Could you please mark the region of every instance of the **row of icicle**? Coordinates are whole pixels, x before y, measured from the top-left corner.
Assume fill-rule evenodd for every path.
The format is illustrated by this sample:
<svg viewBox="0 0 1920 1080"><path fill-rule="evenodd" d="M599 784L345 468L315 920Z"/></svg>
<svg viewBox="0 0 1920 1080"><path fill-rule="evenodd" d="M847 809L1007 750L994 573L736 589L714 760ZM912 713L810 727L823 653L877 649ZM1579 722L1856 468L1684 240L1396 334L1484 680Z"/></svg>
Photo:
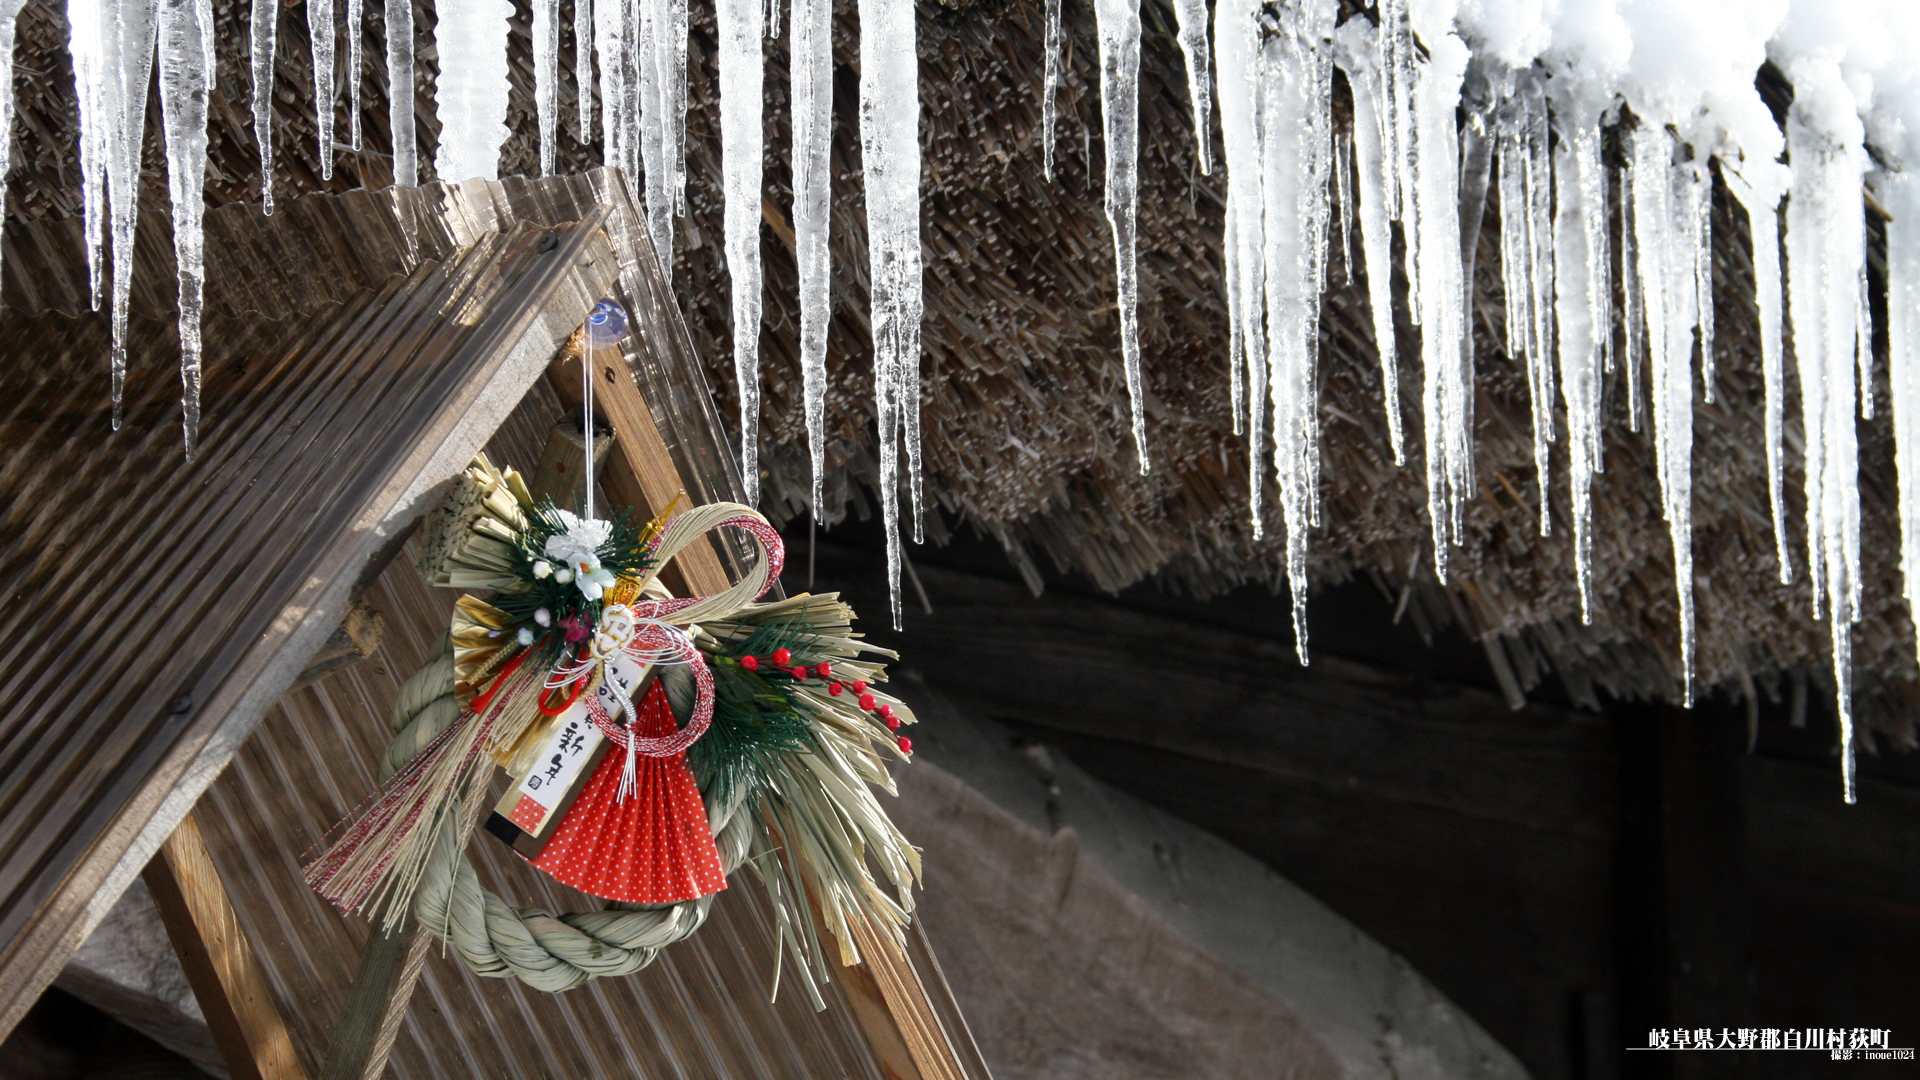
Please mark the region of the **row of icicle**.
<svg viewBox="0 0 1920 1080"><path fill-rule="evenodd" d="M1893 0L1680 0L1654 5L1598 0L1484 0L1458 12L1452 0L1380 0L1378 15L1339 22L1337 0L1216 0L1173 0L1202 172L1209 172L1216 96L1227 184L1224 254L1234 426L1252 440L1251 517L1258 536L1269 479L1277 493L1300 659L1306 662L1307 533L1319 522L1318 311L1333 236L1366 267L1392 453L1404 464L1389 272L1392 222L1400 224L1418 357L1434 568L1443 581L1472 491L1474 360L1467 294L1478 223L1461 219L1497 183L1508 354L1526 365L1542 493L1563 411L1582 617L1593 611L1591 477L1602 468L1601 380L1624 366L1634 429L1650 422L1679 595L1683 683L1690 702L1695 678L1690 526L1693 358L1698 347L1704 395L1713 397L1712 160L1754 228L1773 523L1782 582L1793 574L1782 505L1785 371L1782 329L1790 318L1803 411L1808 587L1831 627L1848 799L1853 798L1848 627L1860 614L1858 469L1853 414L1872 412L1862 184L1871 183L1888 212L1892 400L1908 599L1920 581L1920 383L1913 326L1920 301L1920 191L1898 167L1920 129L1920 82L1903 72L1920 53L1920 19ZM198 425L202 197L214 48L211 0L68 0L91 288L111 300L114 422L119 423L145 95L157 57L179 279L185 443L192 456ZM860 102L883 505L895 623L899 620L901 473L915 540L921 539L918 59L913 0L860 0ZM686 187L687 0L574 0L581 133L592 133L596 97L605 162L623 168L667 274ZM716 0L725 224L747 497L756 501L764 41L782 29L778 0ZM817 506L824 462L833 12L831 0L795 0L788 13L803 396ZM1137 0L1095 0L1107 210L1115 246L1120 341L1140 470L1150 466L1137 320L1138 81L1142 33ZM440 0L434 47L449 64L432 88L442 130L434 169L443 180L495 176L508 128L508 0ZM395 183L417 184L412 0L384 0ZM534 0L532 20L541 170L552 172L558 153L560 0ZM249 43L265 213L272 213L272 92L277 8L256 0ZM323 177L333 158L337 18L333 0L308 0ZM1061 0L1045 0L1042 163L1050 179L1064 45ZM11 131L11 40L22 0L0 0L0 163ZM1753 87L1754 72L1772 58L1795 86L1784 138ZM1601 130L1619 124L1628 157L1613 208ZM363 0L346 0L347 72L361 72ZM1353 131L1336 132L1330 106L1336 68L1353 90ZM1616 349L1611 217L1618 210L1623 333ZM362 149L360 82L349 78L348 148Z"/></svg>

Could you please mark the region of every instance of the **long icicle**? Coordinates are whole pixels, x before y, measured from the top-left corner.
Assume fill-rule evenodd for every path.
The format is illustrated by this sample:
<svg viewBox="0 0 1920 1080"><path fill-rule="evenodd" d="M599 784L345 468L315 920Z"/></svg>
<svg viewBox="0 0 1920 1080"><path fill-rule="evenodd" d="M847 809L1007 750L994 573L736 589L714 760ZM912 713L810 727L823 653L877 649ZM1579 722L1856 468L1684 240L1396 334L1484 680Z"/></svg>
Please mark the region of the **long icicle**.
<svg viewBox="0 0 1920 1080"><path fill-rule="evenodd" d="M347 71L350 109L349 118L349 144L355 153L363 151L362 118L363 48L364 0L348 0L345 28L349 45Z"/></svg>
<svg viewBox="0 0 1920 1080"><path fill-rule="evenodd" d="M442 57L461 57L463 62L445 66L434 89L442 129L435 164L439 181L454 182L475 178L497 180L501 148L507 137L509 23L514 10L509 0L442 0L434 32L436 51Z"/></svg>
<svg viewBox="0 0 1920 1080"><path fill-rule="evenodd" d="M1137 0L1096 0L1103 134L1106 159L1105 209L1114 241L1120 343L1131 414L1131 428L1141 475L1151 471L1145 428L1145 407L1137 323L1138 284L1136 219L1138 190L1138 81L1141 27Z"/></svg>
<svg viewBox="0 0 1920 1080"><path fill-rule="evenodd" d="M1496 135L1507 354L1523 362L1528 378L1532 416L1533 452L1538 489L1541 493L1539 531L1542 536L1550 535L1550 446L1556 437L1554 414L1556 379L1553 352L1553 309L1546 299L1551 295L1553 267L1550 244L1542 242L1551 234L1550 202L1551 172L1547 156L1548 113L1542 80L1527 72L1519 74L1513 93L1504 104ZM1569 225L1584 230L1584 215L1570 218Z"/></svg>
<svg viewBox="0 0 1920 1080"><path fill-rule="evenodd" d="M793 142L792 159L795 250L799 282L800 324L799 338L805 417L812 474L812 507L817 522L821 513L825 467L825 401L827 389L826 341L832 313L829 239L830 223L832 104L832 0L794 0L789 9L793 27L789 36Z"/></svg>
<svg viewBox="0 0 1920 1080"><path fill-rule="evenodd" d="M413 187L418 185L418 157L415 120L414 35L412 0L385 0L386 61L388 74L389 124L391 133L395 183L402 187Z"/></svg>
<svg viewBox="0 0 1920 1080"><path fill-rule="evenodd" d="M1222 0L1215 8L1214 53L1218 63L1220 110L1227 184L1226 232L1224 240L1226 290L1229 313L1230 388L1237 435L1244 426L1249 442L1249 512L1253 538L1264 537L1263 490L1267 463L1265 439L1267 388L1262 171L1258 114L1260 63L1260 4L1251 0Z"/></svg>
<svg viewBox="0 0 1920 1080"><path fill-rule="evenodd" d="M559 98L559 73L560 19L559 0L534 0L532 7L531 36L534 55L535 95L539 148L540 176L550 176L556 171Z"/></svg>
<svg viewBox="0 0 1920 1080"><path fill-rule="evenodd" d="M12 77L14 44L18 14L25 0L0 0L0 221L4 221L5 183L10 171L11 132L14 110L14 97Z"/></svg>
<svg viewBox="0 0 1920 1080"><path fill-rule="evenodd" d="M253 0L250 16L251 111L261 167L262 214L271 215L273 211L273 90L279 4L276 0Z"/></svg>
<svg viewBox="0 0 1920 1080"><path fill-rule="evenodd" d="M1466 49L1457 37L1448 33L1429 43L1429 59L1416 65L1411 87L1413 128L1419 149L1418 164L1402 180L1413 207L1413 226L1406 232L1418 241L1409 243L1408 272L1418 282L1414 301L1422 331L1423 393L1428 492L1436 575L1446 582L1449 548L1462 539L1465 504L1473 491L1472 396L1472 359L1462 349L1466 293L1461 256L1458 199L1458 136L1454 119L1467 59Z"/></svg>
<svg viewBox="0 0 1920 1080"><path fill-rule="evenodd" d="M1045 0L1044 70L1042 96L1043 153L1044 176L1050 183L1054 177L1054 154L1056 123L1056 95L1062 79L1062 47L1061 0Z"/></svg>
<svg viewBox="0 0 1920 1080"><path fill-rule="evenodd" d="M331 180L334 150L333 136L334 132L336 25L333 0L307 0L308 18L314 86L314 105L316 114L321 175L323 180Z"/></svg>
<svg viewBox="0 0 1920 1080"><path fill-rule="evenodd" d="M912 0L859 0L860 40L860 128L868 220L871 334L873 342L881 491L893 626L900 628L903 612L900 588L902 558L899 520L900 448L906 445L915 535L920 536L919 357L923 303L921 290L919 92L915 10Z"/></svg>
<svg viewBox="0 0 1920 1080"><path fill-rule="evenodd" d="M1565 407L1568 436L1569 488L1576 571L1583 623L1591 624L1594 604L1592 480L1602 467L1602 401L1604 338L1611 330L1606 231L1607 227L1606 176L1600 153L1600 102L1586 99L1576 92L1557 104L1562 121L1553 167L1552 185L1557 210L1550 229L1554 246L1552 323L1559 366L1559 389Z"/></svg>
<svg viewBox="0 0 1920 1080"><path fill-rule="evenodd" d="M1788 113L1787 144L1794 171L1786 218L1789 312L1802 401L1809 580L1816 617L1824 612L1829 624L1839 726L1844 800L1855 801L1850 627L1860 616L1859 505L1856 418L1859 333L1859 281L1866 250L1860 199L1865 160L1858 120L1851 109L1822 108L1853 99L1832 61L1798 61L1788 73L1797 91ZM1835 131L1829 126L1838 117L1847 118L1847 126Z"/></svg>
<svg viewBox="0 0 1920 1080"><path fill-rule="evenodd" d="M108 0L103 28L108 34L106 58L108 131L104 137L112 253L112 378L113 428L120 428L126 363L126 340L133 271L146 102L155 52L155 0Z"/></svg>
<svg viewBox="0 0 1920 1080"><path fill-rule="evenodd" d="M1405 466L1404 422L1400 406L1397 345L1393 313L1390 221L1394 214L1386 196L1394 181L1395 165L1385 157L1388 140L1385 83L1380 65L1378 35L1364 19L1350 20L1336 32L1354 103L1354 142L1361 243L1367 274L1367 292L1382 383L1382 405L1387 419L1389 440L1395 466Z"/></svg>
<svg viewBox="0 0 1920 1080"><path fill-rule="evenodd" d="M1210 105L1213 93L1208 42L1208 0L1175 0L1174 5L1178 24L1177 39L1186 63L1187 81L1200 172L1204 175L1211 173Z"/></svg>
<svg viewBox="0 0 1920 1080"><path fill-rule="evenodd" d="M160 62L159 85L170 190L178 284L178 326L183 397L183 429L186 458L191 461L196 453L200 419L201 323L204 276L204 190L208 143L207 118L209 95L215 79L214 19L211 0L163 0L158 10L157 31Z"/></svg>
<svg viewBox="0 0 1920 1080"><path fill-rule="evenodd" d="M574 72L577 94L578 141L584 145L593 141L594 97L594 5L593 0L574 0L575 67Z"/></svg>
<svg viewBox="0 0 1920 1080"><path fill-rule="evenodd" d="M1701 303L1697 245L1702 242L1702 191L1710 192L1710 178L1696 162L1673 163L1674 143L1663 124L1645 122L1632 133L1633 213L1637 284L1648 329L1648 354L1656 467L1672 551L1679 616L1682 693L1688 707L1693 703L1695 618L1691 536L1691 454L1693 443L1693 353Z"/></svg>
<svg viewBox="0 0 1920 1080"><path fill-rule="evenodd" d="M718 0L716 11L726 258L731 284L734 362L740 406L740 463L746 504L757 505L759 493L758 447L760 399L758 352L762 304L760 243L763 136L763 45L766 10L764 0Z"/></svg>
<svg viewBox="0 0 1920 1080"><path fill-rule="evenodd" d="M1331 36L1337 5L1330 0L1302 0L1278 8L1278 27L1271 27L1261 43L1258 110L1265 219L1279 226L1264 231L1266 321L1269 329L1267 385L1272 413L1273 456L1286 539L1286 562L1298 659L1308 663L1307 596L1308 535L1317 518L1319 439L1317 380L1320 301L1324 285L1330 219L1327 194L1331 162Z"/></svg>
<svg viewBox="0 0 1920 1080"><path fill-rule="evenodd" d="M1723 169L1731 193L1740 201L1748 217L1752 245L1763 376L1764 418L1769 497L1779 582L1790 585L1793 574L1786 529L1786 508L1784 500L1784 420L1785 380L1783 348L1783 303L1778 207L1784 192L1783 168L1774 163L1748 163L1748 173L1731 168Z"/></svg>

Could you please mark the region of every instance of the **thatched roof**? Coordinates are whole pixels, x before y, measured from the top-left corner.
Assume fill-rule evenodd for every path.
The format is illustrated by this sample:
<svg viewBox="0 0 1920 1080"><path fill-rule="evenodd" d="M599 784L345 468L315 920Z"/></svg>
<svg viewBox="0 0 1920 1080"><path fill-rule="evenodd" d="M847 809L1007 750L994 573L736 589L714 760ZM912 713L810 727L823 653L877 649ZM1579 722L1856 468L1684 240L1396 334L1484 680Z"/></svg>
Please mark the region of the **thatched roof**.
<svg viewBox="0 0 1920 1080"><path fill-rule="evenodd" d="M1101 142L1091 6L1069 5L1057 177L1048 182L1040 170L1041 4L986 1L920 8L926 321L923 389L932 537L966 526L999 539L1018 566L1043 557L1113 590L1150 578L1203 596L1254 581L1280 587L1278 513L1258 543L1247 523L1247 447L1231 433L1220 247L1223 177L1198 175L1181 58L1168 5L1147 4L1141 85L1140 316L1154 473L1136 475L1120 366L1109 235L1101 209ZM1602 693L1676 696L1679 661L1671 561L1648 439L1627 429L1623 374L1609 382L1606 473L1597 479L1595 625L1580 625L1571 554L1564 441L1554 449L1553 537L1539 537L1525 374L1504 352L1497 242L1491 206L1477 261L1477 467L1481 485L1447 589L1433 582L1419 440L1411 437L1406 467L1391 465L1364 291L1336 256L1321 331L1324 527L1311 538L1315 581L1370 573L1425 621L1460 620L1524 686L1556 671L1577 701ZM1759 362L1744 216L1721 195L1715 209L1717 404L1696 404L1695 531L1701 683L1764 693L1785 670L1827 668L1828 630L1811 619L1795 492L1796 585L1777 583L1765 478ZM842 4L836 26L834 300L830 353L828 521L869 510L875 480L857 112L858 32L852 4ZM808 480L800 401L783 38L768 42L763 454L767 510L804 515ZM1872 726L1910 746L1916 731L1901 705L1915 695L1912 629L1900 594L1889 427L1884 409L1861 429L1865 619L1853 633L1861 706ZM694 8L688 213L679 223L674 287L728 416L733 408L711 11ZM20 124L9 208L21 217L71 216L77 205L71 93L60 10L34 3L20 17ZM318 180L303 10L281 8L276 182L281 196L390 176L381 155L340 153L332 182ZM258 198L246 69L236 52L222 49L208 196L216 202ZM527 4L516 12L513 113L502 173L535 168ZM378 5L368 5L367 142L387 147ZM1417 334L1400 308L1402 408L1418 432ZM578 144L571 86L562 88L562 169L598 163L597 149ZM165 205L156 109L150 109L148 197ZM245 41L244 7L219 3L223 42ZM1798 492L1797 403L1789 396L1789 491ZM432 69L431 11L417 8L421 65ZM569 6L563 6L562 78L572 80ZM423 167L430 162L435 126L421 104Z"/></svg>

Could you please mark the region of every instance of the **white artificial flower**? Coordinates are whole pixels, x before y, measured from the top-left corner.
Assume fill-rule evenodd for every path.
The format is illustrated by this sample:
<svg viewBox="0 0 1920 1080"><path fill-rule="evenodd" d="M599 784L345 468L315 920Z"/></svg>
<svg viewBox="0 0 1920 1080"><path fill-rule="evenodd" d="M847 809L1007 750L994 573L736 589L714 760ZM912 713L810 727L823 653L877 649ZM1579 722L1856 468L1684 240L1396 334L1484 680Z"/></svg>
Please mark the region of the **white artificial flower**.
<svg viewBox="0 0 1920 1080"><path fill-rule="evenodd" d="M573 581L588 600L599 600L606 588L613 586L617 580L614 574L601 566L596 549L608 540L612 527L610 522L597 519L583 520L564 510L556 510L556 514L567 531L548 538L544 554L570 570Z"/></svg>

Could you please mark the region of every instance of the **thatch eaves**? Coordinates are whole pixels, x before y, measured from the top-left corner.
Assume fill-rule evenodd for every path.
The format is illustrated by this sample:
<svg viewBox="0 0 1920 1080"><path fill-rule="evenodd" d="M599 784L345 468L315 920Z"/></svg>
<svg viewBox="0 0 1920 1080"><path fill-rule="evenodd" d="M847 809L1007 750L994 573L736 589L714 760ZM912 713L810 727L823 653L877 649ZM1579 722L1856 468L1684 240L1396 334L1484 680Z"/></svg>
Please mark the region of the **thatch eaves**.
<svg viewBox="0 0 1920 1080"><path fill-rule="evenodd" d="M1222 176L1197 173L1183 65L1167 4L1147 4L1141 78L1140 313L1153 474L1136 475L1118 347L1110 239L1101 208L1101 137L1091 9L1069 4L1056 177L1040 170L1041 5L1004 3L920 7L926 323L923 390L931 538L965 527L999 539L1018 566L1040 557L1115 591L1149 577L1202 596L1252 582L1279 588L1281 530L1276 513L1257 542L1248 523L1247 447L1231 431L1220 249ZM1562 442L1548 487L1555 534L1540 537L1526 383L1520 363L1504 355L1498 244L1491 205L1476 260L1476 463L1480 486L1447 588L1434 583L1418 436L1403 468L1391 463L1361 271L1333 257L1321 331L1324 527L1312 536L1312 578L1325 582L1367 572L1423 619L1461 622L1525 686L1554 671L1580 701L1599 693L1678 696L1679 647L1670 551L1647 436L1629 430L1622 371L1607 383L1606 473L1595 481L1597 610L1591 627L1579 622ZM1701 686L1766 691L1784 671L1826 669L1829 630L1811 617L1800 524L1797 401L1788 399L1788 492L1796 584L1778 582L1766 485L1759 362L1745 216L1722 193L1715 199L1716 403L1696 402L1694 533ZM837 12L833 239L835 316L830 338L828 522L869 511L875 478L857 108L857 26L851 4ZM787 167L786 38L767 42L763 486L769 511L792 519L808 512ZM1906 746L1917 738L1902 704L1915 694L1912 631L1897 572L1890 429L1884 409L1860 426L1865 614L1853 640L1861 706L1871 725ZM730 323L722 233L712 13L696 6L691 37L688 215L676 223L675 286L695 344L717 386L730 387ZM60 9L33 3L22 13L17 67L20 101L7 247L38 222L73 216L77 206L73 108ZM318 176L303 8L281 8L276 163L279 196L388 180L378 7L369 4L364 106L369 153L340 153L331 181ZM222 48L208 195L214 203L257 200L257 164L241 50ZM513 100L502 174L535 170L528 7L520 4L514 24ZM561 169L574 172L600 159L576 138L569 8L562 6ZM423 98L434 64L431 8L417 6L423 180L430 178L435 125ZM1417 333L1400 308L1402 412L1418 433ZM147 197L165 207L156 109L150 109ZM223 42L245 41L245 8L217 4ZM172 289L158 258L141 263L141 289ZM10 249L4 298L18 298ZM1874 397L1886 402L1883 365Z"/></svg>

